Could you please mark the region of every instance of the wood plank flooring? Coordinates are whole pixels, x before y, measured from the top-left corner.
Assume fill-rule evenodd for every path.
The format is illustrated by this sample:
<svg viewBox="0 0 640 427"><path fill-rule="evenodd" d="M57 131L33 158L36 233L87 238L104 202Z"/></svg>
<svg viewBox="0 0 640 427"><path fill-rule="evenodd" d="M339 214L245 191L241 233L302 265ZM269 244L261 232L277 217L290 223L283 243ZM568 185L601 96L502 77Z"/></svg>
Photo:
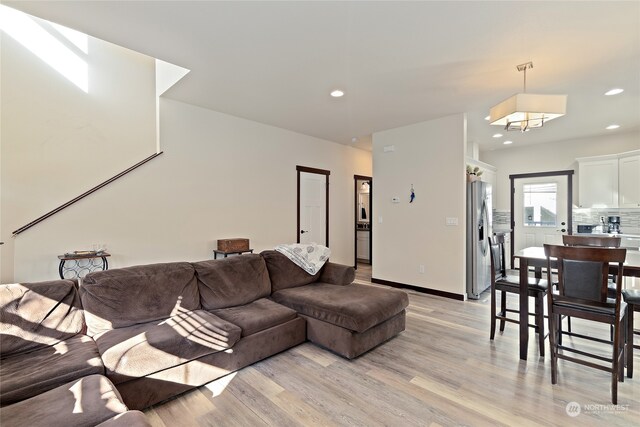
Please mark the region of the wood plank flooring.
<svg viewBox="0 0 640 427"><path fill-rule="evenodd" d="M518 426L558 425L605 426L640 426L640 352L635 352L636 377L619 384L619 406L610 406L610 377L607 373L563 361L559 361L559 383L551 386L549 357L539 358L536 334L531 333L528 362L518 359L518 332L516 324L507 324L504 334L498 334L493 342L489 340L489 298L486 292L480 301L462 302L407 290L410 301L407 317L407 329L397 337L350 362L308 342L144 411L154 426ZM608 329L593 327L574 318L573 327L580 332L608 336ZM379 286L370 284L370 268L358 268L356 283L362 286ZM577 417L570 417L565 409L570 402L580 403L581 411ZM509 299L509 306L517 307L517 298Z"/></svg>

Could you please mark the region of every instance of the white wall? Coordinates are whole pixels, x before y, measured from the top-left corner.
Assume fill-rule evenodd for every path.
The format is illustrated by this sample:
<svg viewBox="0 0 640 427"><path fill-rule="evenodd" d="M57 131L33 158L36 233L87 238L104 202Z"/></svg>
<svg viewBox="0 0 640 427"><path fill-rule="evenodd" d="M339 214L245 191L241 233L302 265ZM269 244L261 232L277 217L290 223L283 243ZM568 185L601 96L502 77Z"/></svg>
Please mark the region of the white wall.
<svg viewBox="0 0 640 427"><path fill-rule="evenodd" d="M494 209L509 210L510 206L509 187L510 189L509 175L515 174L575 169L574 181L574 198L577 198L577 178L578 168L575 158L618 153L640 149L640 131L635 131L588 138L584 138L518 147L513 147L492 151L482 151L479 159L497 168L496 189L494 193ZM544 132L543 128L531 132Z"/></svg>
<svg viewBox="0 0 640 427"><path fill-rule="evenodd" d="M380 279L463 295L465 291L465 220L466 186L465 167L466 121L464 115L456 115L376 133L373 136L373 170L374 176L373 277ZM458 226L445 226L446 217L458 218ZM411 183L415 186L416 200L410 204L409 199ZM383 148L391 145L395 146L395 151L385 153ZM400 197L400 203L391 203L394 196ZM425 273L419 273L419 265L424 265Z"/></svg>
<svg viewBox="0 0 640 427"><path fill-rule="evenodd" d="M42 241L45 237L37 228L27 232L34 241L33 247L26 248L20 240L12 238L12 232L155 152L156 127L155 66L152 58L88 36L86 54L74 46L45 21L34 18L45 34L72 51L87 64L88 89L86 93L43 60L6 33L1 34L1 130L0 239L6 243L0 249L2 261L1 278L3 282L12 280L14 263L21 266L21 277L46 277L40 273L30 274L30 270L47 271L41 262L51 263L56 254L69 250L85 248L85 240L70 246L68 239L78 239L75 223L67 223L59 232L60 236L45 236L58 242ZM80 223L91 223L94 230L100 230L102 221L110 219L106 214L88 211ZM33 265L25 265L24 258L14 258L14 253L20 246L22 253L34 251L28 255ZM41 252L39 248L57 244L56 253ZM86 236L87 243L92 242L91 236Z"/></svg>
<svg viewBox="0 0 640 427"><path fill-rule="evenodd" d="M330 243L333 261L352 265L354 253L354 213L353 174L371 174L371 153L167 99L161 99L161 145L165 153L126 176L19 236L16 241L15 281L54 279L57 273L56 255L70 250L88 247L93 242L106 243L111 256L110 267L115 268L143 263L211 259L218 238L250 237L252 248L259 252L281 243L296 242L296 164L330 170Z"/></svg>

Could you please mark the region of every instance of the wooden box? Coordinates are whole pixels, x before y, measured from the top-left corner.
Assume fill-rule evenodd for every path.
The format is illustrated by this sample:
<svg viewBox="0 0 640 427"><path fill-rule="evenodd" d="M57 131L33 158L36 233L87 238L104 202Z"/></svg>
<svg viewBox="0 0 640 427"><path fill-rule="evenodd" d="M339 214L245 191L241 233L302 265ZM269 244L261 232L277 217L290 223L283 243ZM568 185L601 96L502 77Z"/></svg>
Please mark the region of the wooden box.
<svg viewBox="0 0 640 427"><path fill-rule="evenodd" d="M234 238L232 239L221 239L217 240L217 249L224 252L228 252L249 251L249 239L243 238Z"/></svg>

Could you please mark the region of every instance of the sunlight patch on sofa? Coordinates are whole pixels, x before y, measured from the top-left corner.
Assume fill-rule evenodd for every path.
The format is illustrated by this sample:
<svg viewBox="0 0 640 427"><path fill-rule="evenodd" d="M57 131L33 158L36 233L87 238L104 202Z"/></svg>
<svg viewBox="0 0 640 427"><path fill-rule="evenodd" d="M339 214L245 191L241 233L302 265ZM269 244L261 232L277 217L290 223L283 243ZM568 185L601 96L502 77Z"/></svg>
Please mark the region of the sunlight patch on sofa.
<svg viewBox="0 0 640 427"><path fill-rule="evenodd" d="M72 412L74 414L83 413L82 400L82 385L83 381L79 380L72 385L69 390L70 390L74 397L74 406Z"/></svg>
<svg viewBox="0 0 640 427"><path fill-rule="evenodd" d="M53 346L53 347L55 350L54 354L58 354L63 355L67 353L68 353L69 350L67 344L63 341L61 341Z"/></svg>

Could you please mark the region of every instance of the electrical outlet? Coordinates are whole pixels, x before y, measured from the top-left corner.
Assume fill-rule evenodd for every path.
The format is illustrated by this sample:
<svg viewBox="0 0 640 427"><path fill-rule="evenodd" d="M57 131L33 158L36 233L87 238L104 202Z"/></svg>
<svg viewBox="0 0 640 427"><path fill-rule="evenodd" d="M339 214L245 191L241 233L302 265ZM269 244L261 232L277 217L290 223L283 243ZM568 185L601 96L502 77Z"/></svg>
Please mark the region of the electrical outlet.
<svg viewBox="0 0 640 427"><path fill-rule="evenodd" d="M419 265L419 273L424 274L425 272L425 266L423 265Z"/></svg>

